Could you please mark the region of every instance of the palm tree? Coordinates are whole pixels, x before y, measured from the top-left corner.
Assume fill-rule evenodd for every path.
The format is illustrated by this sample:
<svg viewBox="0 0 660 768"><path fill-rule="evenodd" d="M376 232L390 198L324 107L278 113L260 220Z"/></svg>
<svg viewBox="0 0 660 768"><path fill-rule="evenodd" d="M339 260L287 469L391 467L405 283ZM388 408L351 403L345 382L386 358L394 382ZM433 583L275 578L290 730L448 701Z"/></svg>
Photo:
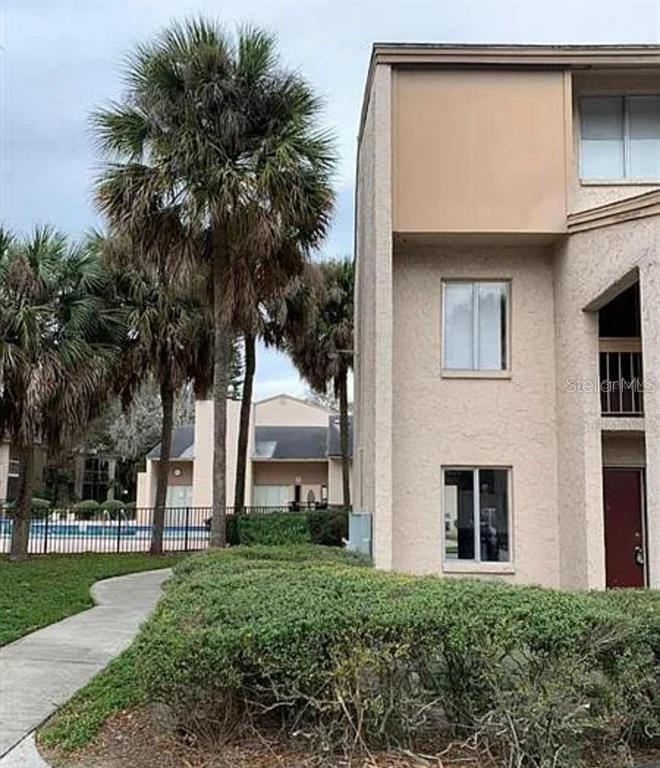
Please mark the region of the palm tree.
<svg viewBox="0 0 660 768"><path fill-rule="evenodd" d="M286 318L282 326L276 343L288 353L302 377L306 379L313 390L321 394L327 394L330 387L339 402L340 422L340 446L342 465L343 503L346 508L350 508L349 410L348 403L348 375L353 363L353 343L354 271L352 259L320 261L288 302Z"/></svg>
<svg viewBox="0 0 660 768"><path fill-rule="evenodd" d="M245 363L238 436L234 507L236 513L244 509L247 457L254 376L256 371L256 339L268 336L269 315L275 305L280 305L296 284L309 263L305 252L298 243L290 240L276 250L263 253L261 259L233 260L232 269L237 287L245 296L233 319L234 326L242 330Z"/></svg>
<svg viewBox="0 0 660 768"><path fill-rule="evenodd" d="M128 243L119 241L105 241L106 260L111 268L116 297L126 314L127 335L120 379L120 393L126 401L150 372L159 384L162 415L160 440L161 452L158 464L153 526L150 552L154 555L162 554L171 447L174 419L174 403L176 394L186 383L193 382L197 396L204 396L209 386L212 369L210 311L204 299L204 273L197 272L175 282L170 279L168 255L180 248L180 240L167 244L156 238L153 247L163 246L159 260L154 253L143 259L135 259Z"/></svg>
<svg viewBox="0 0 660 768"><path fill-rule="evenodd" d="M122 325L115 310L107 306L104 296L108 283L97 255L89 249L71 247L64 236L47 227L41 227L27 240L13 240L4 232L0 238L0 430L21 453L22 467L12 531L10 556L17 560L27 555L32 495L35 478L35 449L37 445L49 451L56 451L72 439L98 412L107 394L118 357Z"/></svg>
<svg viewBox="0 0 660 768"><path fill-rule="evenodd" d="M214 457L212 546L225 546L227 356L235 325L243 306L255 307L243 280L236 280L236 275L254 274L286 242L296 242L301 258L321 241L328 226L333 200L331 180L335 159L330 136L316 128L321 103L301 77L280 67L273 37L255 29L243 29L233 38L217 24L200 19L170 26L150 44L139 46L128 63L125 100L95 114L94 120L100 148L112 162L98 183L97 200L114 228L139 234L140 224L154 207L172 209L197 232L208 231L207 249L187 248L189 258L211 262L214 347Z"/></svg>

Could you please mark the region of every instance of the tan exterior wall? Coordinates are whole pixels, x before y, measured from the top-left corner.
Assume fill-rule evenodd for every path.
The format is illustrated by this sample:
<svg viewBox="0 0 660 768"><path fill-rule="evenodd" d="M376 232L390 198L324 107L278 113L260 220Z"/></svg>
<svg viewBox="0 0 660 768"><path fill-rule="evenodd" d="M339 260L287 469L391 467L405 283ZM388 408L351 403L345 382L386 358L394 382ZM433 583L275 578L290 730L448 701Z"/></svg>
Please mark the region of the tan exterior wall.
<svg viewBox="0 0 660 768"><path fill-rule="evenodd" d="M579 211L635 196L660 187L660 178L655 183L645 184L634 182L580 181L580 113L579 108L580 98L584 96L634 94L660 94L660 78L657 73L615 72L577 72L573 74L573 107L572 120L573 152L569 211Z"/></svg>
<svg viewBox="0 0 660 768"><path fill-rule="evenodd" d="M316 486L327 485L328 481L327 461L313 462L314 461L303 462L273 461L254 461L253 466L253 479L254 485L295 485L297 478L301 479L301 486Z"/></svg>
<svg viewBox="0 0 660 768"><path fill-rule="evenodd" d="M354 500L354 509L373 513L373 547L375 558L381 567L391 567L393 563L392 542L392 231L391 210L391 70L389 66L377 66L371 82L368 108L361 138L357 167L358 185L356 220L356 245L357 249L355 339L357 351L354 384L354 455L356 478Z"/></svg>
<svg viewBox="0 0 660 768"><path fill-rule="evenodd" d="M578 381L594 381L598 371L598 338L597 313L586 308L597 308L599 298L634 269L639 271L642 306L642 345L645 379L657 386L645 392L645 410L649 563L652 584L660 586L660 389L657 385L660 379L660 217L654 217L572 235L557 250L555 266L555 308L557 368L561 552L562 586L569 588L604 588L605 579L602 477L603 453L599 396L595 389L575 386Z"/></svg>
<svg viewBox="0 0 660 768"><path fill-rule="evenodd" d="M185 461L171 461L168 480L168 486L189 486L193 484L193 460L189 460ZM177 470L179 474L177 476Z"/></svg>
<svg viewBox="0 0 660 768"><path fill-rule="evenodd" d="M342 467L341 459L333 458L328 458L328 502L332 505L339 505L343 504L343 490ZM354 501L353 476L352 466L349 475L349 484L351 492L351 500Z"/></svg>
<svg viewBox="0 0 660 768"><path fill-rule="evenodd" d="M566 112L570 105L567 96L567 81L562 71L450 70L428 68L394 69L393 89L393 229L398 232L563 232L566 226L567 155Z"/></svg>
<svg viewBox="0 0 660 768"><path fill-rule="evenodd" d="M214 429L213 404L212 400L198 400L196 404L195 421L195 435L194 452L195 458L193 492L193 507L207 507L212 506L213 450L213 435ZM228 507L234 504L236 465L240 410L240 402L229 400L227 404L227 470L226 497ZM250 503L251 476L246 478L246 505ZM251 439L248 446L248 456L254 451Z"/></svg>
<svg viewBox="0 0 660 768"><path fill-rule="evenodd" d="M644 467L646 462L644 433L629 434L625 433L610 432L602 434L602 462L604 467Z"/></svg>
<svg viewBox="0 0 660 768"><path fill-rule="evenodd" d="M0 442L0 503L5 502L7 495L10 454L10 443Z"/></svg>
<svg viewBox="0 0 660 768"><path fill-rule="evenodd" d="M145 471L137 474L137 489L136 506L138 509L147 509L153 507L155 502L156 488L156 471L155 461L147 460Z"/></svg>
<svg viewBox="0 0 660 768"><path fill-rule="evenodd" d="M258 426L322 426L327 427L330 411L322 407L302 401L286 395L279 395L254 404L254 423Z"/></svg>
<svg viewBox="0 0 660 768"><path fill-rule="evenodd" d="M541 248L483 248L452 246L413 248L394 254L394 442L393 463L394 549L393 568L412 571L458 573L505 573L514 581L558 586L557 453L556 441L552 262L548 251ZM441 374L441 279L458 277L480 279L505 279L511 281L511 326L512 366L510 378L443 378ZM443 563L442 540L442 467L449 466L509 466L512 471L512 564Z"/></svg>

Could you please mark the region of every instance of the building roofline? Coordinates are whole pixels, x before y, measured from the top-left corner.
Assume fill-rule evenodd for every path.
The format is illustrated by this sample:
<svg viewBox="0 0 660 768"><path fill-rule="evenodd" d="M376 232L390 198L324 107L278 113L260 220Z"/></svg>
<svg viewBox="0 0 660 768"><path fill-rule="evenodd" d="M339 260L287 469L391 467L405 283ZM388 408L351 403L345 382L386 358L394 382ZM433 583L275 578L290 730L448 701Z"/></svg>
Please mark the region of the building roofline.
<svg viewBox="0 0 660 768"><path fill-rule="evenodd" d="M280 393L257 401L253 404L256 406L269 402L283 398L317 409L330 414L334 412L319 404L284 393ZM267 424L262 426L268 426Z"/></svg>
<svg viewBox="0 0 660 768"><path fill-rule="evenodd" d="M358 144L361 140L370 96L374 70L377 65L405 65L409 64L455 66L493 66L555 68L566 69L595 68L660 67L660 44L584 45L473 44L380 42L375 42L372 48L362 105L358 137Z"/></svg>

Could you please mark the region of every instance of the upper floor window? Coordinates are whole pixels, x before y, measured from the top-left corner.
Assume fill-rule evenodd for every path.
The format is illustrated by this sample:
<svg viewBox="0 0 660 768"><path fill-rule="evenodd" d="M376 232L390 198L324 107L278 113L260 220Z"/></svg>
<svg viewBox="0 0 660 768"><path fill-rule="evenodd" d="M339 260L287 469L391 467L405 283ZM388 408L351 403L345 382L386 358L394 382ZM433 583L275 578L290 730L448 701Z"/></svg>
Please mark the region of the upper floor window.
<svg viewBox="0 0 660 768"><path fill-rule="evenodd" d="M633 96L603 96L582 98L580 107L581 121L581 178L588 180L617 180L621 179L642 180L660 180L660 96L637 95Z"/></svg>
<svg viewBox="0 0 660 768"><path fill-rule="evenodd" d="M505 282L485 282L447 281L443 284L443 339L442 366L446 370L483 371L506 370L508 366L507 333L508 327L509 284Z"/></svg>

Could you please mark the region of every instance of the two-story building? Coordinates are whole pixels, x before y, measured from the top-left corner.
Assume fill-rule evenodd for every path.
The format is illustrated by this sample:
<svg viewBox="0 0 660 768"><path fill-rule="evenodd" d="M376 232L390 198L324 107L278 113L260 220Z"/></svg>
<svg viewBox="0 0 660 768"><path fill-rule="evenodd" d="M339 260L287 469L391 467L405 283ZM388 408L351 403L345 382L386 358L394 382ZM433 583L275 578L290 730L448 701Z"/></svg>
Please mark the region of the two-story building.
<svg viewBox="0 0 660 768"><path fill-rule="evenodd" d="M485 575L560 588L660 585L660 46L481 46L376 44L371 58L360 127L357 171L355 440L354 509L371 516L372 548L377 567L457 575Z"/></svg>
<svg viewBox="0 0 660 768"><path fill-rule="evenodd" d="M286 394L280 394L252 404L247 451L245 506L273 507L341 505L343 501L339 419L338 414L318 404L301 400ZM210 508L212 504L213 452L213 401L197 400L195 410L195 423L175 428L172 438L166 505L173 509L171 514L175 520L183 507ZM145 471L138 474L137 506L139 519L149 520L155 503L160 444L147 454ZM227 497L233 504L238 450L237 446L241 403L230 399L227 404Z"/></svg>

